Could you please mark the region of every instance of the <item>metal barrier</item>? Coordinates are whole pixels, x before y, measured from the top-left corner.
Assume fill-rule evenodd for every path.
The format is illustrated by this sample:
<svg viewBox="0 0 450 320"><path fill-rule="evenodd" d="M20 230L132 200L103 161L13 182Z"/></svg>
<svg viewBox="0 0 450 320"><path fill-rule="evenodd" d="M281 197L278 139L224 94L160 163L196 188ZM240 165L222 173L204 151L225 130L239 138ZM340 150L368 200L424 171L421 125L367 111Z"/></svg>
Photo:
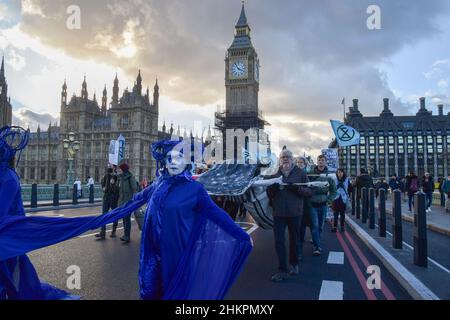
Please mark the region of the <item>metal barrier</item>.
<svg viewBox="0 0 450 320"><path fill-rule="evenodd" d="M375 229L375 190L374 188L370 188L369 191L369 200L368 221L369 229Z"/></svg>
<svg viewBox="0 0 450 320"><path fill-rule="evenodd" d="M381 237L386 237L386 200L385 193L386 195L386 190L382 189L380 189L379 198L379 207L378 205L379 213L378 225L379 235Z"/></svg>
<svg viewBox="0 0 450 320"><path fill-rule="evenodd" d="M392 211L394 218L393 224L392 227L392 244L394 248L398 249L402 249L403 245L402 240L402 225L401 204L402 204L401 199L401 191L399 190L395 190L393 199L392 204Z"/></svg>
<svg viewBox="0 0 450 320"><path fill-rule="evenodd" d="M414 195L415 199L415 210L414 219L413 236L414 258L414 264L415 264L421 267L427 267L427 234L426 211L426 194L422 192L418 192Z"/></svg>

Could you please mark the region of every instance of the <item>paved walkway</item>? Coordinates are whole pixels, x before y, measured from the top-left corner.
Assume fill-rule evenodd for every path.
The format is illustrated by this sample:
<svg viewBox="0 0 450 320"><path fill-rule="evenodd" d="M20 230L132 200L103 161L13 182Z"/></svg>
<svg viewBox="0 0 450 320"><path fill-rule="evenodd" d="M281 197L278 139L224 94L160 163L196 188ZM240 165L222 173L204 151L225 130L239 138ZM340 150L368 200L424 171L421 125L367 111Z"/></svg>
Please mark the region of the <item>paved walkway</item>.
<svg viewBox="0 0 450 320"><path fill-rule="evenodd" d="M450 213L445 212L445 208L436 205L432 205L431 212L427 212L427 224L428 228L434 231L450 236ZM411 212L409 212L408 203L406 202L402 202L402 216L404 220L412 222L414 221L414 210ZM389 198L386 202L386 208L387 212L392 213L392 203ZM376 206L378 205L378 201L376 201Z"/></svg>

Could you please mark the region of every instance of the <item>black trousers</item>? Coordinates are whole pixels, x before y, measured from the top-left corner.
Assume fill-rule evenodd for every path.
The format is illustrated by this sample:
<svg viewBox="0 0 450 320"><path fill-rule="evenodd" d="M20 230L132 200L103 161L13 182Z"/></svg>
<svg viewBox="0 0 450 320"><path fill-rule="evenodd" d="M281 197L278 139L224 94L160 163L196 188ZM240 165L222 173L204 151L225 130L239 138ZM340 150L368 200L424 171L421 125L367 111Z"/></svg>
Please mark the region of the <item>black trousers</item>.
<svg viewBox="0 0 450 320"><path fill-rule="evenodd" d="M289 238L289 264L297 266L302 253L302 245L300 241L300 224L302 217L301 215L294 217L274 217L274 227L275 249L278 257L279 267L279 271L283 272L287 272L288 268L287 264L286 245L285 237L286 235L286 227L288 228Z"/></svg>
<svg viewBox="0 0 450 320"><path fill-rule="evenodd" d="M340 226L343 227L344 227L345 223L345 210L340 210L342 211L335 211L333 212L334 214L333 226L336 227L337 227L338 221L339 218Z"/></svg>
<svg viewBox="0 0 450 320"><path fill-rule="evenodd" d="M113 209L117 208L118 204L118 200L110 196L106 196L108 197L104 197L102 205L102 213L105 214L109 212L109 210L113 210ZM105 235L106 231L106 225L102 226L100 234ZM113 224L113 231L115 231L117 227L118 223L116 220Z"/></svg>

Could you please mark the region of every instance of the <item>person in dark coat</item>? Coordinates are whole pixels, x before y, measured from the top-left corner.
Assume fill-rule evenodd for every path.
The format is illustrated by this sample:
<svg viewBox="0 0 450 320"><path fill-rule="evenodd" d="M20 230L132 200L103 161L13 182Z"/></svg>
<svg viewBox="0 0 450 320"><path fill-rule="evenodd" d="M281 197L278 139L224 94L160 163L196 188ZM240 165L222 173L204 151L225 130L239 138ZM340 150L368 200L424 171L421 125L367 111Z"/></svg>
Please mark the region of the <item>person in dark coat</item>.
<svg viewBox="0 0 450 320"><path fill-rule="evenodd" d="M439 185L438 186L439 191L440 195L440 205L441 207L445 207L445 194L442 189L443 183L445 182L445 178L441 177L438 180Z"/></svg>
<svg viewBox="0 0 450 320"><path fill-rule="evenodd" d="M274 228L275 247L279 262L278 272L272 276L272 281L283 281L290 275L295 275L299 274L299 269L298 264L302 249L300 241L299 233L303 212L303 198L313 195L311 190L306 187L294 185L294 183L304 183L308 182L308 178L305 172L296 166L295 166L292 152L285 148L281 153L280 158L280 167L278 171L275 175L264 177L270 179L282 177L282 182L289 185L274 183L267 188L267 194L271 201L271 205L273 210ZM288 271L285 241L286 226L288 228L289 234L289 262L290 266Z"/></svg>
<svg viewBox="0 0 450 320"><path fill-rule="evenodd" d="M381 178L379 182L377 184L375 189L376 197L378 198L380 189L384 189L386 191L385 196L387 199L387 193L389 189L389 185L384 178Z"/></svg>
<svg viewBox="0 0 450 320"><path fill-rule="evenodd" d="M411 170L405 180L405 192L407 192L408 196L408 201L409 211L411 212L414 205L414 195L420 188L420 182L417 176L418 175L415 175L414 171Z"/></svg>
<svg viewBox="0 0 450 320"><path fill-rule="evenodd" d="M389 187L391 190L392 193L395 190L401 190L401 184L400 180L397 176L396 174L393 174L390 179L389 182Z"/></svg>
<svg viewBox="0 0 450 320"><path fill-rule="evenodd" d="M434 180L430 173L426 172L423 178L421 183L423 192L426 194L427 201L426 206L426 211L429 212L431 211L432 200L434 191L435 189Z"/></svg>
<svg viewBox="0 0 450 320"><path fill-rule="evenodd" d="M366 169L362 168L360 170L360 174L356 179L356 186L360 192L362 188L368 188L366 189L373 188L374 188L374 185L372 177L367 173Z"/></svg>
<svg viewBox="0 0 450 320"><path fill-rule="evenodd" d="M112 167L107 169L107 173L105 175L102 179L101 183L103 192L103 196L102 209L103 215L111 210L117 208L118 204L119 193L118 178L114 171ZM104 240L106 232L106 226L103 226L98 234L94 235L99 239L96 240ZM117 225L117 222L114 223ZM114 235L111 236L114 237Z"/></svg>
<svg viewBox="0 0 450 320"><path fill-rule="evenodd" d="M311 235L312 235L312 229L311 208L311 200L308 196L303 199L303 213L301 222L300 227L300 242L303 244L305 236L306 231L306 227L309 227ZM296 165L301 169L307 172L307 163L306 158L302 157L298 157L296 160ZM299 258L302 259L302 257Z"/></svg>

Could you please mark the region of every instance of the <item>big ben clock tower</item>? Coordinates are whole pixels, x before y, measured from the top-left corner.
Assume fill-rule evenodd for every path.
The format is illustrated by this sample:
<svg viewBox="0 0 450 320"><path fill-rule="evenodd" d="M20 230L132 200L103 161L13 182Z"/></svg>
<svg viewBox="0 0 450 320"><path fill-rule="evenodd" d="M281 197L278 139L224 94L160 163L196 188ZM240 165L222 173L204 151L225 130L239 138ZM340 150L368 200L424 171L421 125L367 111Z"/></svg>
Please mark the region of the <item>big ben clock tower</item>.
<svg viewBox="0 0 450 320"><path fill-rule="evenodd" d="M263 129L266 123L263 119L258 107L259 77L259 61L257 53L252 44L250 34L251 30L248 24L243 2L240 16L235 26L235 34L234 39L230 47L228 48L225 60L225 73L226 103L225 110L216 113L216 126L223 131L227 129L242 129L245 131L250 128Z"/></svg>

